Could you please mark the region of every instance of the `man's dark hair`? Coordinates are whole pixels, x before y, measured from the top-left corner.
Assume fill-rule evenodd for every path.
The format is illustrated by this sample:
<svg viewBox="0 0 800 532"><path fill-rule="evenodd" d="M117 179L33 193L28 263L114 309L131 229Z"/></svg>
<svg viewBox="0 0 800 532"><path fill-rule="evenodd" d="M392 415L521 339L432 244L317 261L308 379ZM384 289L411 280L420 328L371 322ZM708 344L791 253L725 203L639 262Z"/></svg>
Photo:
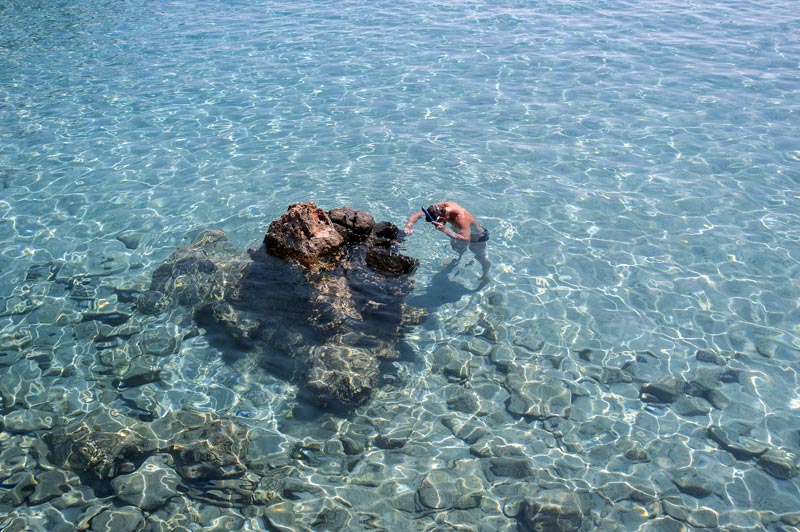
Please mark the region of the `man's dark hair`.
<svg viewBox="0 0 800 532"><path fill-rule="evenodd" d="M426 215L426 220L430 222L436 221L440 217L444 217L445 212L443 207L439 205L434 204L427 207L427 211L434 220L428 220Z"/></svg>

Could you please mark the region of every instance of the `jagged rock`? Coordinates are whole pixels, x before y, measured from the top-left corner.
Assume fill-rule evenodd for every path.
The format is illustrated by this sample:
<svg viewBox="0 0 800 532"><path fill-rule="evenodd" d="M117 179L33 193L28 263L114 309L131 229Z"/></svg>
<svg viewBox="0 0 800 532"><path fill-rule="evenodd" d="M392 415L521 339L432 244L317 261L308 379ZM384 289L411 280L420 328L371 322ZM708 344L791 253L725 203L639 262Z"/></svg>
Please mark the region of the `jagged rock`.
<svg viewBox="0 0 800 532"><path fill-rule="evenodd" d="M367 213L362 211L357 211L349 207L343 207L331 210L328 214L338 232L345 238L347 242L362 242L367 239L372 232L375 225L375 221L373 217Z"/></svg>
<svg viewBox="0 0 800 532"><path fill-rule="evenodd" d="M337 266L343 254L345 240L335 227L328 214L313 203L307 202L292 204L281 218L272 222L263 240L267 252L276 257L295 262L312 271L331 270Z"/></svg>
<svg viewBox="0 0 800 532"><path fill-rule="evenodd" d="M414 287L411 275L418 263L397 250L398 228L389 222L375 223L371 215L346 207L332 210L330 216L311 202L291 205L281 218L273 222L264 238L264 247L241 254L228 240L223 232L214 230L203 231L187 246L178 249L155 270L149 291L140 296L137 305L144 313L157 313L175 302L188 310L190 315L205 329L221 329L243 346L260 354L263 366L286 378L299 379L314 400L324 405L357 405L369 397L379 378L379 360L396 358L401 326L419 319L419 314L402 302Z"/></svg>
<svg viewBox="0 0 800 532"><path fill-rule="evenodd" d="M417 260L386 248L375 246L370 246L367 251L366 258L366 264L374 270L381 272L393 274L407 274L413 272L418 263Z"/></svg>
<svg viewBox="0 0 800 532"><path fill-rule="evenodd" d="M173 303L172 299L165 294L157 290L147 290L137 295L135 299L135 305L138 311L146 315L153 315L161 313L170 307Z"/></svg>

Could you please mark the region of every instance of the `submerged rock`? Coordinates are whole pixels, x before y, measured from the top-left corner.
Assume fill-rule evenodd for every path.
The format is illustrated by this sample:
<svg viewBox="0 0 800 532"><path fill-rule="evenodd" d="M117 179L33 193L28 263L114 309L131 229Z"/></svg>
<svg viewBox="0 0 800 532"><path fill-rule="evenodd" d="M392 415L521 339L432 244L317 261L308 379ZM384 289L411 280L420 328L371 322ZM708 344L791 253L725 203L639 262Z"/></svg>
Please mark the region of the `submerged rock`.
<svg viewBox="0 0 800 532"><path fill-rule="evenodd" d="M404 305L404 298L414 288L412 275L418 261L399 252L397 246L398 228L387 222L375 223L369 214L344 207L327 213L312 203L299 203L290 206L285 214L271 224L262 248L243 253L234 247L221 230L202 231L188 246L179 249L154 271L150 290L140 298L139 304L145 313L153 313L175 302L184 307L206 328L219 328L243 346L256 352L265 367L286 378L298 379L318 403L350 406L359 404L369 397L379 378L379 359L396 359L401 327L420 316Z"/></svg>
<svg viewBox="0 0 800 532"><path fill-rule="evenodd" d="M549 490L536 497L526 499L521 506L521 511L518 517L530 530L539 530L551 532L575 532L581 529L584 513L583 506L577 494L564 490Z"/></svg>
<svg viewBox="0 0 800 532"><path fill-rule="evenodd" d="M769 449L759 457L757 463L765 471L774 477L779 479L786 480L790 479L797 475L798 471L798 454L780 449Z"/></svg>
<svg viewBox="0 0 800 532"><path fill-rule="evenodd" d="M734 434L730 431L720 427L712 426L707 429L707 434L709 438L717 443L723 449L737 456L748 457L758 457L765 453L770 447L766 444L758 441L746 436Z"/></svg>
<svg viewBox="0 0 800 532"><path fill-rule="evenodd" d="M51 460L67 469L74 471L91 473L98 478L112 478L130 468L130 464L155 449L155 444L136 429L141 423L112 411L98 410L87 416L60 427L48 433L45 437L50 449Z"/></svg>
<svg viewBox="0 0 800 532"><path fill-rule="evenodd" d="M118 476L111 481L112 488L119 499L132 505L147 511L151 511L162 506L172 497L178 493L178 486L180 482L180 478L170 466L173 461L172 457L168 455L155 455L148 458L134 473Z"/></svg>
<svg viewBox="0 0 800 532"><path fill-rule="evenodd" d="M143 422L108 411L101 410L51 432L45 437L50 449L49 457L57 466L103 480L111 479L109 483L118 500L150 512L159 508L176 495L185 494L194 499L222 507L240 507L253 504L270 504L279 500L287 472L279 445L283 438L275 438L270 432L251 428L234 419L218 418L209 414L190 411L174 411L152 422ZM66 482L58 482L56 490L33 492L34 483L14 481L20 485L19 504L32 492L37 499L51 499L70 489ZM253 440L257 447L257 458L254 462L248 455Z"/></svg>
<svg viewBox="0 0 800 532"><path fill-rule="evenodd" d="M192 481L228 478L242 475L247 469L245 462L249 444L248 429L242 425L231 420L215 420L200 427L185 430L174 438L175 443L172 448L181 465L177 466L177 471L183 478Z"/></svg>
<svg viewBox="0 0 800 532"><path fill-rule="evenodd" d="M132 532L144 529L145 522L144 515L140 509L132 506L124 506L119 508L110 508L103 511L96 516L91 520L91 530L101 532Z"/></svg>

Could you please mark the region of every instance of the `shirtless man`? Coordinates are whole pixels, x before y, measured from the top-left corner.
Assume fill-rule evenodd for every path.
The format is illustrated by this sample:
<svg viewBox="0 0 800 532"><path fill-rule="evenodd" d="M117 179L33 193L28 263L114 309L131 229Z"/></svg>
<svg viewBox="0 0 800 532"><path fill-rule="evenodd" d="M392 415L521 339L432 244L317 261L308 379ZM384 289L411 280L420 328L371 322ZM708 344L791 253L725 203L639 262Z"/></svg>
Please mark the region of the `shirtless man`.
<svg viewBox="0 0 800 532"><path fill-rule="evenodd" d="M410 215L405 226L405 233L409 235L413 234L413 226L419 219L424 217L439 230L449 237L452 248L459 253L459 259L468 247L482 266L482 274L480 287L484 286L489 280L489 274L490 264L486 256L486 243L489 237L488 232L471 213L457 203L450 201L444 201L430 205L427 209L423 209ZM446 227L449 222L451 228Z"/></svg>

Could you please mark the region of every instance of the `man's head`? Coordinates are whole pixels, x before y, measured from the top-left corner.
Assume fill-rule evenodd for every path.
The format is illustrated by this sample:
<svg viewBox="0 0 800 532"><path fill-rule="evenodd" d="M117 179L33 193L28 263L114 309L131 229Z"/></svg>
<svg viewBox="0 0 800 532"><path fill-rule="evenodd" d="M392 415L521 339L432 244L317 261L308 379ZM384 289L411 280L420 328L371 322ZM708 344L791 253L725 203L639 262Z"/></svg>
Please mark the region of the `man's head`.
<svg viewBox="0 0 800 532"><path fill-rule="evenodd" d="M427 207L426 211L426 221L433 222L439 220L440 218L445 219L446 217L446 211L444 207L438 204L434 204Z"/></svg>

